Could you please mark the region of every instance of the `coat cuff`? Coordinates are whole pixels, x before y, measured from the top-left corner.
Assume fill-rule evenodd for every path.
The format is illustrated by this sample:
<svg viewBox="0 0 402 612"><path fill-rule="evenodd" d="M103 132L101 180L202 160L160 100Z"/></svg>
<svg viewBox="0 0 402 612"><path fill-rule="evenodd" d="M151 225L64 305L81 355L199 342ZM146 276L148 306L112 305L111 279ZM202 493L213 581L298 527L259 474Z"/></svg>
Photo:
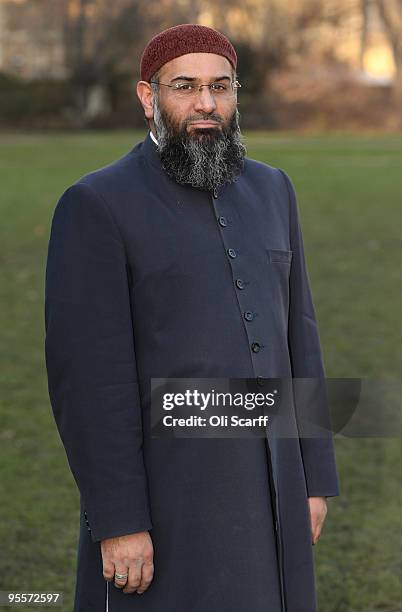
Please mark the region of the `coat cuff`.
<svg viewBox="0 0 402 612"><path fill-rule="evenodd" d="M308 497L322 496L323 497L332 497L340 495L340 490L339 479L337 471L334 452L331 439L312 438L307 440L303 439L302 449L302 453L306 482L307 493Z"/></svg>
<svg viewBox="0 0 402 612"><path fill-rule="evenodd" d="M98 542L105 539L115 537L151 530L152 526L147 495L145 491L140 495L137 490L134 496L124 490L118 499L115 498L94 504L94 503L83 502L85 520L93 542ZM109 494L105 490L105 497Z"/></svg>

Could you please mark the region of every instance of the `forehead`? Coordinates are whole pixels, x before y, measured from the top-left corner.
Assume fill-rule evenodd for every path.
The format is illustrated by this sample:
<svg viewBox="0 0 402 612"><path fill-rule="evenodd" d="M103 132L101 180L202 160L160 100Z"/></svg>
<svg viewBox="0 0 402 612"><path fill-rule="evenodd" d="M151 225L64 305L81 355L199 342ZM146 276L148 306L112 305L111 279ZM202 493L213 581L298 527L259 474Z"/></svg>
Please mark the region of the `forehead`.
<svg viewBox="0 0 402 612"><path fill-rule="evenodd" d="M161 69L160 76L164 78L172 79L178 76L183 76L194 77L202 79L207 79L226 75L231 78L232 74L232 66L226 57L217 54L209 53L190 53L178 57L166 63Z"/></svg>

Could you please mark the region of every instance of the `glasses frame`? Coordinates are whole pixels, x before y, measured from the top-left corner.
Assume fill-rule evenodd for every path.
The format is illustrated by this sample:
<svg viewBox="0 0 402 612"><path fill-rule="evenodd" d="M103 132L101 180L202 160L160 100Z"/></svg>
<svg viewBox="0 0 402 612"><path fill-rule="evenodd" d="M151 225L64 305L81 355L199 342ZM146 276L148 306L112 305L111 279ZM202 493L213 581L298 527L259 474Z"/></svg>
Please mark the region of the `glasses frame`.
<svg viewBox="0 0 402 612"><path fill-rule="evenodd" d="M178 86L183 83L177 83L172 85L159 82L155 81L148 81L151 83L158 85L162 85L170 88L177 92L181 92ZM211 94L214 95L216 92L211 91L211 86L217 83L219 84L219 81L213 81L212 83L204 84L200 84L198 87L198 93L201 91L202 87L208 87ZM237 80L236 80L230 82L232 89L233 94L237 93L237 89L241 88L241 83ZM192 85L194 84L190 82L186 83Z"/></svg>

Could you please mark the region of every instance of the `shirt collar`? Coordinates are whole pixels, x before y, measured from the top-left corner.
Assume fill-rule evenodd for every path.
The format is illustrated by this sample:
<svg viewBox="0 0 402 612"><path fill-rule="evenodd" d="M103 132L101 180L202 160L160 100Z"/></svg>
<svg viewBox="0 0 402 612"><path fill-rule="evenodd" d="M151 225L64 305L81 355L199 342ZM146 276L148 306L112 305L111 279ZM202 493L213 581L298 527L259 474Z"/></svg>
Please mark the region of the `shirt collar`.
<svg viewBox="0 0 402 612"><path fill-rule="evenodd" d="M158 141L155 137L152 131L150 129L150 135L153 141L158 145Z"/></svg>

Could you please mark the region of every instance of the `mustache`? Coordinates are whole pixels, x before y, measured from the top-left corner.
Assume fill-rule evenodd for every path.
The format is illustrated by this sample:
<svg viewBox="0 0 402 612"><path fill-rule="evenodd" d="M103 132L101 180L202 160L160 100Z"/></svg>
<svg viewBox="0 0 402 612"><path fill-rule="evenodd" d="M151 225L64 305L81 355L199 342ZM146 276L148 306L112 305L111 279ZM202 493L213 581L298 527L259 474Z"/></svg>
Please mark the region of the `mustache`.
<svg viewBox="0 0 402 612"><path fill-rule="evenodd" d="M193 116L186 119L186 124L190 123L204 121L214 121L219 123L223 123L223 121L221 117L217 115L213 114L208 115L200 117Z"/></svg>

